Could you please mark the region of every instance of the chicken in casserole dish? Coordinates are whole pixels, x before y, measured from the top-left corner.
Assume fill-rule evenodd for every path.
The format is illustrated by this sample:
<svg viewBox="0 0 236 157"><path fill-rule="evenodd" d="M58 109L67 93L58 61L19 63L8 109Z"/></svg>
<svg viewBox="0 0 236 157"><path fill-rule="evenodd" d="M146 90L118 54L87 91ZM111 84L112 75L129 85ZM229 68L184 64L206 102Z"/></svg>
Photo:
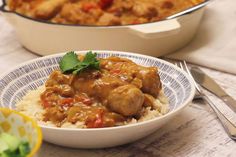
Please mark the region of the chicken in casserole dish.
<svg viewBox="0 0 236 157"><path fill-rule="evenodd" d="M10 10L34 19L46 21L54 23L66 24L89 25L102 26L119 25L123 25L138 24L158 21L164 19L169 16L199 4L206 0L8 0L8 5Z"/></svg>

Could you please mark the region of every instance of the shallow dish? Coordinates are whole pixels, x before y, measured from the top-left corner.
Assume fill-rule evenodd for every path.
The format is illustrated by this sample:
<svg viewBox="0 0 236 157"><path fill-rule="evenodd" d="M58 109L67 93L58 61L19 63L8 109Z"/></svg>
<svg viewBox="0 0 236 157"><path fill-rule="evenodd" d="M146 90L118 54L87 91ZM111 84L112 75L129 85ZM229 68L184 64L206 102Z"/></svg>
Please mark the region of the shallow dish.
<svg viewBox="0 0 236 157"><path fill-rule="evenodd" d="M16 110L12 110L5 108L0 108L0 133L3 132L5 132L14 136L22 140L24 140L28 141L31 148L31 151L28 157L36 157L36 154L40 147L42 142L42 133L40 128L34 120L25 115L15 111Z"/></svg>
<svg viewBox="0 0 236 157"><path fill-rule="evenodd" d="M127 143L129 143L146 136L159 128L164 124L165 124L182 110L193 98L195 91L192 81L184 71L165 61L152 57L125 52L109 51L93 51L98 53L98 57L101 58L108 57L112 55L128 58L141 65L148 66L155 66L159 67L159 71L165 95L168 97L170 105L170 110L166 115L143 122L123 126L106 128L92 129L73 129L49 127L41 125L43 131L44 139L45 140L52 143L64 146L78 148L98 148L111 147ZM54 69L58 69L58 62L65 53L39 58L22 64L3 75L0 79L0 104L11 104L3 107L14 108L16 103L29 91L43 85L48 76ZM85 53L88 51L80 51L76 53Z"/></svg>

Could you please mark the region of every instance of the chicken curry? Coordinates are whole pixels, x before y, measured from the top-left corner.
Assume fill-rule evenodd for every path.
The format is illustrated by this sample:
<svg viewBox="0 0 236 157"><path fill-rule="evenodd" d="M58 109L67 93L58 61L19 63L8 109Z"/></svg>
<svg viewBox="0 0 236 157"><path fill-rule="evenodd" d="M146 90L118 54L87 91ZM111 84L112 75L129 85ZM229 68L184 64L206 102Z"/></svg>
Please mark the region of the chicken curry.
<svg viewBox="0 0 236 157"><path fill-rule="evenodd" d="M94 58L89 60L88 55L92 56L91 52L83 56L78 56L78 64L69 70L67 65L71 66L74 61L75 64L75 58L69 62L64 63L64 65L60 66L62 70L56 70L52 72L45 84L46 90L42 93L40 98L41 104L45 110L44 117L44 121L50 121L60 127L64 122L68 122L74 124L79 121L83 121L88 128L96 128L117 126L124 123L127 119L132 117L139 118L141 109L147 107L152 107L162 88L162 85L158 73L158 69L155 67L146 67L139 65L128 59L113 56L105 59L100 58L98 59ZM94 68L93 63L96 63L97 68ZM63 67L65 71L63 72Z"/></svg>
<svg viewBox="0 0 236 157"><path fill-rule="evenodd" d="M39 20L47 21L55 23L66 24L91 25L101 26L118 25L125 25L146 23L151 22L158 21L164 19L169 16L201 3L205 0L8 0L8 5L10 10L29 17Z"/></svg>

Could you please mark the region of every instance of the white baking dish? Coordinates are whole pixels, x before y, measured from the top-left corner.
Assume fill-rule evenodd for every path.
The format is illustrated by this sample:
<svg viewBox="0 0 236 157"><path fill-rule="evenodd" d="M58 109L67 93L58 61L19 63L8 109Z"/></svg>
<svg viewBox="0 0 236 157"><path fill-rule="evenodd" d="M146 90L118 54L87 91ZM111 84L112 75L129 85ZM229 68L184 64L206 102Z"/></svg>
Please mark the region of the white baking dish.
<svg viewBox="0 0 236 157"><path fill-rule="evenodd" d="M184 46L194 37L206 7L202 7L190 13L171 20L167 20L163 21L144 24L124 26L108 26L104 27L92 26L73 26L69 25L55 24L39 21L8 11L5 5L5 0L3 0L3 5L1 8L3 14L6 18L15 28L17 34L20 41L24 47L33 52L42 55L47 55L64 51L75 50L104 49L109 50L130 51L155 56L160 56L174 51Z"/></svg>

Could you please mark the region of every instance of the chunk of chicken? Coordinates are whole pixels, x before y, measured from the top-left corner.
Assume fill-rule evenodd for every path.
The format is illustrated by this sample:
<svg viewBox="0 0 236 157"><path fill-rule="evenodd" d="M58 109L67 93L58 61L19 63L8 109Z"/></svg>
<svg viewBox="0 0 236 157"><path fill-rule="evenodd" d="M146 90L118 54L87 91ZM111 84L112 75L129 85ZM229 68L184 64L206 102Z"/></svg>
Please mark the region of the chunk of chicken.
<svg viewBox="0 0 236 157"><path fill-rule="evenodd" d="M92 3L89 3L90 7L88 5L87 3L68 3L64 5L57 17L54 18L54 21L57 22L61 20L62 19L64 19L63 23L67 23L76 24L86 25L95 24L103 13L102 14L102 10L96 7L96 4Z"/></svg>
<svg viewBox="0 0 236 157"><path fill-rule="evenodd" d="M145 93L147 93L151 95L156 98L158 95L162 87L161 88L161 83L160 78L158 74L158 69L155 67L146 67L138 65L131 61L123 58L114 57L110 57L110 58L101 61L101 67L110 71L111 72L115 70L117 70L121 72L116 76L123 80L134 85L139 88Z"/></svg>
<svg viewBox="0 0 236 157"><path fill-rule="evenodd" d="M126 86L121 86L113 90L110 94L108 98L108 105L111 110L125 116L133 116L138 114L142 107L144 102L144 95L141 90L131 85L124 85Z"/></svg>
<svg viewBox="0 0 236 157"><path fill-rule="evenodd" d="M63 110L58 107L49 107L51 108L47 108L45 113L44 116L44 121L51 121L57 125L57 126L61 126L61 124L66 117L66 115L63 111Z"/></svg>
<svg viewBox="0 0 236 157"><path fill-rule="evenodd" d="M34 16L37 18L45 20L48 20L55 16L60 10L62 7L68 0L46 0L48 1L44 1L35 8L34 12Z"/></svg>
<svg viewBox="0 0 236 157"><path fill-rule="evenodd" d="M108 13L109 12L115 13L115 15L120 14L120 15L124 12L126 12L132 10L132 8L134 4L134 0L115 0L114 2L113 0L113 5L108 9Z"/></svg>
<svg viewBox="0 0 236 157"><path fill-rule="evenodd" d="M97 25L105 25L103 26L108 25L120 25L121 23L121 19L119 17L115 16L112 14L108 13L104 13L100 18L98 21Z"/></svg>
<svg viewBox="0 0 236 157"><path fill-rule="evenodd" d="M7 2L9 7L11 10L15 10L20 7L20 6L22 2L22 0L8 0Z"/></svg>
<svg viewBox="0 0 236 157"><path fill-rule="evenodd" d="M152 5L152 3L136 2L137 3L133 6L133 10L132 10L135 15L139 17L143 17L150 18L154 17L158 15L158 12L156 8L154 8L156 7Z"/></svg>
<svg viewBox="0 0 236 157"><path fill-rule="evenodd" d="M141 68L138 74L137 75L138 78L142 80L142 86L141 90L145 93L147 93L151 95L156 98L158 95L162 87L159 75L157 73L158 71L156 67L139 67Z"/></svg>
<svg viewBox="0 0 236 157"><path fill-rule="evenodd" d="M48 87L52 87L58 85L63 85L65 84L70 85L73 78L71 76L62 74L62 72L58 70L56 70L52 72L48 80L47 81L45 86Z"/></svg>
<svg viewBox="0 0 236 157"><path fill-rule="evenodd" d="M154 97L148 94L144 94L144 98L145 96L144 101L144 106L147 107L151 107L153 109L155 106L155 101L156 101Z"/></svg>
<svg viewBox="0 0 236 157"><path fill-rule="evenodd" d="M81 93L85 93L89 96L93 97L103 102L103 103L107 103L105 102L110 92L114 89L118 87L126 84L126 83L115 77L111 77L103 76L97 79L88 79L84 77L80 77L82 76L80 74L79 79L74 79L73 86L76 91ZM84 74L86 74L85 72Z"/></svg>
<svg viewBox="0 0 236 157"><path fill-rule="evenodd" d="M58 94L59 94L64 97L68 97L73 96L75 92L71 86L70 85L73 79L73 76L65 75L60 72L61 71L56 70L52 72L49 78L46 82L45 86L48 90L49 91L53 91ZM48 92L44 93L47 94L47 93Z"/></svg>

